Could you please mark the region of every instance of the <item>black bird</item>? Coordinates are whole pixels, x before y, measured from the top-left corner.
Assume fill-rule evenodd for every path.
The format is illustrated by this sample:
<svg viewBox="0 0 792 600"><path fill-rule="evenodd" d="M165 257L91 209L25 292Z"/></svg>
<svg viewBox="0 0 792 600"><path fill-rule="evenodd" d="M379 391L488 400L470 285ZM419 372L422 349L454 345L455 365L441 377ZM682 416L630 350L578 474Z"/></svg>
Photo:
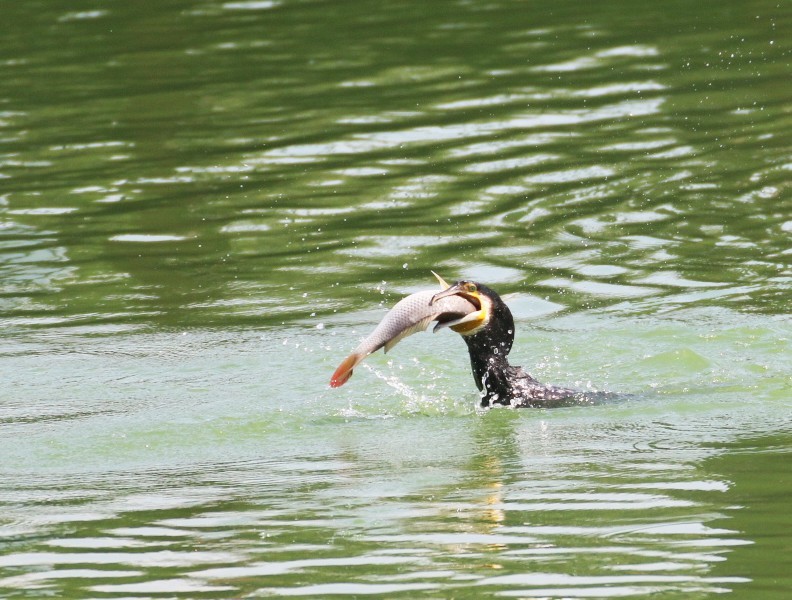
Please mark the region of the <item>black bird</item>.
<svg viewBox="0 0 792 600"><path fill-rule="evenodd" d="M477 310L450 324L450 328L462 336L468 347L474 379L477 386L482 395L481 406L488 407L496 404L516 407L552 407L587 403L587 398L579 391L542 384L520 367L510 365L508 355L511 350L515 333L514 319L508 307L494 290L480 283L463 280L434 295L429 303L451 296L460 296L475 306Z"/></svg>

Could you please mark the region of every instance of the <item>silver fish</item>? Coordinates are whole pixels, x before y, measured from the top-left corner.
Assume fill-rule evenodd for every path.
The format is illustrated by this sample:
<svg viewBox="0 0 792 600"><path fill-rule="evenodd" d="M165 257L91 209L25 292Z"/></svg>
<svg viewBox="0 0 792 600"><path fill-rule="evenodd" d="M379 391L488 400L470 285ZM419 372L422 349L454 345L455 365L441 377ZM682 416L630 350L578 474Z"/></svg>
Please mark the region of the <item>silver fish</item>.
<svg viewBox="0 0 792 600"><path fill-rule="evenodd" d="M337 368L330 381L330 387L340 387L351 377L354 367L370 354L382 348L387 352L404 338L417 332L426 330L432 321L438 321L435 330L453 325L469 314L479 310L476 306L460 296L451 296L440 298L430 303L437 292L433 290L426 290L409 295L398 302L387 314L370 335L363 340L358 346ZM443 290L449 286L438 276Z"/></svg>

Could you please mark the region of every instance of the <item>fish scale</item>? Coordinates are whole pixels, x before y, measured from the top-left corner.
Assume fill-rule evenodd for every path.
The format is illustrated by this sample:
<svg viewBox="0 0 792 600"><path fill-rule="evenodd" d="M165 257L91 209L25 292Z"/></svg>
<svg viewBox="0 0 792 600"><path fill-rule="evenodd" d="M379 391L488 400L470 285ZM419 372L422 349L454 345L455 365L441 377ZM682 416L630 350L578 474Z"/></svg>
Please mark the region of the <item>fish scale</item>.
<svg viewBox="0 0 792 600"><path fill-rule="evenodd" d="M426 329L432 321L438 321L438 325L459 319L477 310L476 306L461 296L450 296L431 301L438 292L431 290L425 290L410 295L397 302L377 326L337 368L331 379L330 387L340 387L351 377L353 368L370 354L384 347L386 353L405 337Z"/></svg>

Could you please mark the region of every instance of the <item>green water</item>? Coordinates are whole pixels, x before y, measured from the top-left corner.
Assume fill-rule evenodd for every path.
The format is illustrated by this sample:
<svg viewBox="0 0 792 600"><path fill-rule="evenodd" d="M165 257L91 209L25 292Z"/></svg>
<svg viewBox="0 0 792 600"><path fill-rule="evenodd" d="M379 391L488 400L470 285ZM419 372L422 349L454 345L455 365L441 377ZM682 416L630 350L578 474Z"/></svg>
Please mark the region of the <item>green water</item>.
<svg viewBox="0 0 792 600"><path fill-rule="evenodd" d="M525 598L786 598L792 585L792 519L790 515L792 427L792 264L790 7L780 2L559 3L481 0L452 2L184 1L158 3L6 1L0 27L0 592L2 598L240 598L244 597ZM554 410L479 410L464 343L452 332L413 336L388 355L372 355L343 389L326 387L332 370L402 295L435 286L429 270L488 283L506 297L518 324L513 360L547 383L620 393L619 402Z"/></svg>

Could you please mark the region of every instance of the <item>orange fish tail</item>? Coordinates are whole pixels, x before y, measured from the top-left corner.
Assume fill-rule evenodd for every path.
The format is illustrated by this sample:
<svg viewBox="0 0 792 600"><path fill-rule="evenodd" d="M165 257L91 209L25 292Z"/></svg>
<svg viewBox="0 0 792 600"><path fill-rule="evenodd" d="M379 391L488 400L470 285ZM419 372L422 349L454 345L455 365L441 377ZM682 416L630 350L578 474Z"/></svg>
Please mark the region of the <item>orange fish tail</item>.
<svg viewBox="0 0 792 600"><path fill-rule="evenodd" d="M352 376L354 367L360 362L360 356L357 354L352 354L345 358L335 371L332 376L330 381L330 385L333 389L341 386Z"/></svg>

